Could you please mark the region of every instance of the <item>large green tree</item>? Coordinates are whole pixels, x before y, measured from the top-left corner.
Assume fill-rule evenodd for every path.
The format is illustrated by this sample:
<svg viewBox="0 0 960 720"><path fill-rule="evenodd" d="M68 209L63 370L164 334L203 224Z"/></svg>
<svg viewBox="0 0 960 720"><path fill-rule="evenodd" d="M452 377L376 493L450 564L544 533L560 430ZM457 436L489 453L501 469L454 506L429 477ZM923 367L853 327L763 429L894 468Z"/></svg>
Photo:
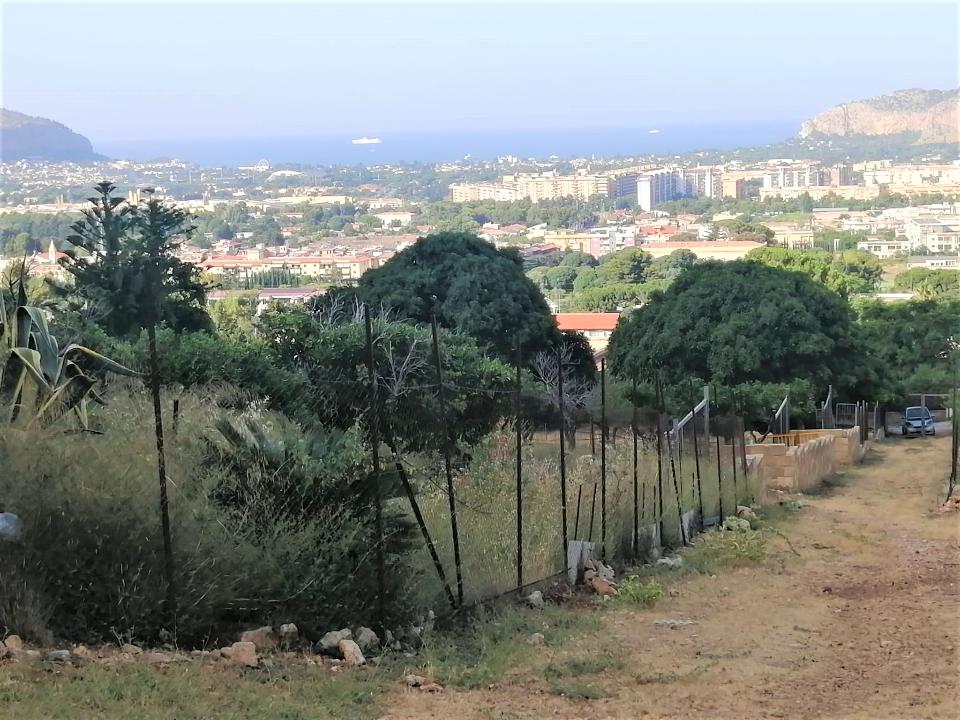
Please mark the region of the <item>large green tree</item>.
<svg viewBox="0 0 960 720"><path fill-rule="evenodd" d="M521 258L513 249L499 249L470 233L442 232L423 237L379 268L363 274L358 287L359 297L373 306L393 309L401 319L429 324L433 313L442 327L458 330L475 338L481 347L488 348L503 358L513 358L518 338L525 356L555 346L559 339L555 321L543 296L534 283L524 275Z"/></svg>
<svg viewBox="0 0 960 720"><path fill-rule="evenodd" d="M828 252L820 250L798 250L775 247L763 247L749 252L748 259L776 268L803 273L818 283L845 297L858 293L868 292L874 289L883 271L875 257L856 251L845 251L836 256Z"/></svg>
<svg viewBox="0 0 960 720"><path fill-rule="evenodd" d="M611 362L616 373L683 385L692 378L724 385L736 385L747 382L782 383L804 378L817 388L832 384L843 387L856 382L849 369L856 366L856 352L852 346L850 312L843 298L799 273L788 272L747 261L701 263L686 271L662 294L655 294L645 306L622 319L610 341Z"/></svg>
<svg viewBox="0 0 960 720"><path fill-rule="evenodd" d="M81 300L89 309L95 321L111 335L126 336L136 334L153 322L164 322L177 329L188 330L208 329L212 326L204 309L206 292L197 266L180 260L175 253L177 247L190 238L194 229L189 215L150 197L140 206L132 205L113 194L116 188L109 181L96 185L96 196L90 199L90 207L84 210L82 219L72 225L72 233L66 239L64 267L73 277L74 286L64 290ZM163 238L157 236L161 223L165 225Z"/></svg>

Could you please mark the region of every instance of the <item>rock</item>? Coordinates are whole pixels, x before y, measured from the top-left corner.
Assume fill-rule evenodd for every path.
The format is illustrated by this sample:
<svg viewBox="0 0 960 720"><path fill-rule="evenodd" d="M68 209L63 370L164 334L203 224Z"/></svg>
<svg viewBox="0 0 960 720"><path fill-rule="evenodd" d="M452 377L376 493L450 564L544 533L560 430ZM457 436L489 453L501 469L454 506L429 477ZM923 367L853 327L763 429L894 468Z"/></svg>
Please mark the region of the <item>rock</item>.
<svg viewBox="0 0 960 720"><path fill-rule="evenodd" d="M255 643L248 641L234 642L232 646L220 650L221 654L235 664L250 667L257 667L258 660Z"/></svg>
<svg viewBox="0 0 960 720"><path fill-rule="evenodd" d="M602 596L611 596L616 595L618 591L613 583L601 577L593 577L586 585L595 593Z"/></svg>
<svg viewBox="0 0 960 720"><path fill-rule="evenodd" d="M339 642L338 647L340 653L346 665L353 666L361 666L366 664L366 660L363 655L359 647L355 641L348 639L344 639Z"/></svg>
<svg viewBox="0 0 960 720"><path fill-rule="evenodd" d="M541 646L545 644L545 636L541 633L533 633L528 639L528 644L535 646Z"/></svg>
<svg viewBox="0 0 960 720"><path fill-rule="evenodd" d="M14 651L18 651L23 650L24 646L22 639L17 635L10 635L2 642L9 650Z"/></svg>
<svg viewBox="0 0 960 720"><path fill-rule="evenodd" d="M666 567L672 569L680 568L683 564L683 558L680 556L673 556L671 557L665 557L661 558L656 561L656 566Z"/></svg>
<svg viewBox="0 0 960 720"><path fill-rule="evenodd" d="M734 516L728 516L723 523L723 527L725 530L737 532L747 532L751 530L751 526L748 520Z"/></svg>
<svg viewBox="0 0 960 720"><path fill-rule="evenodd" d="M81 644L74 647L72 650L73 655L86 659L91 658L97 655L92 651L85 645Z"/></svg>
<svg viewBox="0 0 960 720"><path fill-rule="evenodd" d="M542 592L539 590L534 591L524 598L525 603L532 609L542 609L545 605L545 601Z"/></svg>
<svg viewBox="0 0 960 720"><path fill-rule="evenodd" d="M155 651L144 653L140 656L141 661L151 664L161 665L177 661L178 658L174 655L169 653Z"/></svg>
<svg viewBox="0 0 960 720"><path fill-rule="evenodd" d="M407 686L412 687L419 687L424 684L428 682L425 677L413 674L405 675L403 679Z"/></svg>
<svg viewBox="0 0 960 720"><path fill-rule="evenodd" d="M58 662L62 663L69 662L72 657L71 651L67 650L55 650L47 653L46 660L49 662Z"/></svg>
<svg viewBox="0 0 960 720"><path fill-rule="evenodd" d="M758 517L755 512L751 507L738 505L736 509L736 516L745 519L749 521L756 521Z"/></svg>
<svg viewBox="0 0 960 720"><path fill-rule="evenodd" d="M371 652L377 650L380 646L380 640L376 633L371 629L366 627L360 627L357 632L355 637L355 641L357 645L362 652Z"/></svg>
<svg viewBox="0 0 960 720"><path fill-rule="evenodd" d="M293 623L288 623L280 625L279 634L280 640L284 645L288 646L298 640L299 634L298 627Z"/></svg>
<svg viewBox="0 0 960 720"><path fill-rule="evenodd" d="M338 651L340 641L352 639L352 632L348 629L341 629L343 630L329 632L324 635L317 644L316 652L336 656L340 653Z"/></svg>
<svg viewBox="0 0 960 720"><path fill-rule="evenodd" d="M387 629L383 632L385 633L384 642L384 646L392 647L396 641L396 639L392 631Z"/></svg>
<svg viewBox="0 0 960 720"><path fill-rule="evenodd" d="M437 683L428 683L421 685L418 689L423 692L429 692L433 693L437 692L441 692L444 690L443 686Z"/></svg>
<svg viewBox="0 0 960 720"><path fill-rule="evenodd" d="M278 639L271 626L264 626L256 629L243 632L240 637L240 642L252 642L258 652L266 651L275 649L278 644Z"/></svg>
<svg viewBox="0 0 960 720"><path fill-rule="evenodd" d="M0 641L0 660L6 659L12 656L13 651L8 648Z"/></svg>
<svg viewBox="0 0 960 720"><path fill-rule="evenodd" d="M679 627L690 625L697 624L697 621L685 619L664 619L660 620L655 620L653 625L668 627L672 629Z"/></svg>
<svg viewBox="0 0 960 720"><path fill-rule="evenodd" d="M587 559L584 563L585 570L584 575L585 580L594 577L598 577L611 582L615 579L615 573L612 567L598 560L591 559Z"/></svg>
<svg viewBox="0 0 960 720"><path fill-rule="evenodd" d="M121 646L120 651L131 655L138 655L142 653L142 649L138 646L128 643Z"/></svg>

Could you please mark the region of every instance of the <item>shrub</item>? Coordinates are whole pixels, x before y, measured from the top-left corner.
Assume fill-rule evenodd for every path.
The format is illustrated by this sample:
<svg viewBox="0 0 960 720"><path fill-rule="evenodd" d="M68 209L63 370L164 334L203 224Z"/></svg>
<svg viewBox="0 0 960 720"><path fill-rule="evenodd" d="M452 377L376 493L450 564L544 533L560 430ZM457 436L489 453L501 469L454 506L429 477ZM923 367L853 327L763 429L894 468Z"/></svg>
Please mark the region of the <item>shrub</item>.
<svg viewBox="0 0 960 720"><path fill-rule="evenodd" d="M268 414L257 416L271 440L288 448L283 460L292 468L287 476L268 459L247 457L247 471L238 474L238 457L212 443L211 430L223 404L238 401L222 392L184 393L178 425L169 431L168 467L179 614L176 639L183 645L197 645L229 638L240 626L292 620L306 630L373 622L376 596L372 509L365 508L362 494L344 495L367 474L358 454L357 433L349 431L323 438L324 459L309 457L310 443L322 442L314 435L308 437L282 416ZM169 637L170 628L161 626L164 585L153 434L147 397L136 388L114 392L115 402L93 418L103 435L0 429L0 457L4 457L4 472L0 476L0 509L14 511L25 520L25 540L5 547L0 559L0 626L42 641L47 633L77 641L134 640L153 643ZM388 508L387 518L393 534L388 543L389 608L400 609L416 584L405 556L404 523ZM267 480L276 477L283 496L274 493ZM293 509L297 492L304 501Z"/></svg>
<svg viewBox="0 0 960 720"><path fill-rule="evenodd" d="M651 607L656 604L663 595L664 589L661 583L653 578L646 582L635 576L626 578L619 587L619 598L624 602Z"/></svg>

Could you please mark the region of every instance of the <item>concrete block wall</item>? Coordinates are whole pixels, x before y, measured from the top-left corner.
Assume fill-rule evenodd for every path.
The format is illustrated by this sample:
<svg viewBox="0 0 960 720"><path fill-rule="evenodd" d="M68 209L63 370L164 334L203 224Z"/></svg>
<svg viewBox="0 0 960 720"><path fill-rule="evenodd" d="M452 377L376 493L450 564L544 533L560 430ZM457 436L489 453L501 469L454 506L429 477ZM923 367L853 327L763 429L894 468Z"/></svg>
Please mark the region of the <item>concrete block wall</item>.
<svg viewBox="0 0 960 720"><path fill-rule="evenodd" d="M789 447L783 444L755 444L747 446L748 457L763 458L758 464L765 502L773 501L776 495L773 490L789 492L805 492L815 487L840 466L860 462L867 447L861 444L859 427L846 429L803 431L802 442L798 445Z"/></svg>

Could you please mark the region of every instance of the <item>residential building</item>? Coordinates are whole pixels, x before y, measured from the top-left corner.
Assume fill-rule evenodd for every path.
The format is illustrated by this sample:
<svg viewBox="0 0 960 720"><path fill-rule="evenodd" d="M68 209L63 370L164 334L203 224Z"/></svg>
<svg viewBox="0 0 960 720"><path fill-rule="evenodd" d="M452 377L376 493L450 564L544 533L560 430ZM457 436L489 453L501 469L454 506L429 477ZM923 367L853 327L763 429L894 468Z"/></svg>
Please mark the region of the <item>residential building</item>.
<svg viewBox="0 0 960 720"><path fill-rule="evenodd" d="M722 194L722 177L719 169L711 167L698 167L684 171L685 194L690 197L698 197L719 198Z"/></svg>
<svg viewBox="0 0 960 720"><path fill-rule="evenodd" d="M851 185L835 187L824 185L822 186L763 187L759 191L761 201L769 196L784 199L795 199L807 194L813 199L821 199L829 195L835 195L840 198L859 200L867 200L874 199L887 194L887 186L867 186Z"/></svg>
<svg viewBox="0 0 960 720"><path fill-rule="evenodd" d="M785 227L782 225L778 226L772 223L768 225L774 232L774 242L781 247L792 249L810 249L815 247L815 232L813 228L793 225Z"/></svg>
<svg viewBox="0 0 960 720"><path fill-rule="evenodd" d="M557 324L559 330L582 332L586 337L591 347L595 353L603 352L606 348L610 337L618 322L620 313L614 312L604 313L557 313L555 316Z"/></svg>
<svg viewBox="0 0 960 720"><path fill-rule="evenodd" d="M663 168L647 172L638 177L638 205L645 211L650 211L654 205L681 197L686 193L686 187L683 170L673 168Z"/></svg>
<svg viewBox="0 0 960 720"><path fill-rule="evenodd" d="M723 198L730 198L738 200L742 200L747 198L747 189L746 182L740 178L729 177L723 176L721 182L721 194Z"/></svg>
<svg viewBox="0 0 960 720"><path fill-rule="evenodd" d="M903 234L910 242L910 248L924 247L932 254L944 254L957 252L960 247L960 215L944 215L942 216L923 216L905 219L903 227Z"/></svg>
<svg viewBox="0 0 960 720"><path fill-rule="evenodd" d="M414 215L412 212L406 211L391 210L382 212L374 213L374 217L380 219L384 228L399 227L403 227L409 225Z"/></svg>
<svg viewBox="0 0 960 720"><path fill-rule="evenodd" d="M705 260L717 260L724 261L744 259L750 251L766 246L764 244L750 241L699 241L685 242L665 241L663 242L651 242L641 245L642 249L652 255L654 259L666 256L677 250L688 250L692 252L699 258Z"/></svg>
<svg viewBox="0 0 960 720"><path fill-rule="evenodd" d="M876 236L865 241L861 241L857 243L857 250L868 252L882 259L893 257L906 252L910 249L910 241L906 240L887 240Z"/></svg>
<svg viewBox="0 0 960 720"><path fill-rule="evenodd" d="M503 202L513 202L522 198L516 187L495 183L480 182L482 183L454 183L449 186L450 198L453 202L466 202L486 200L491 200Z"/></svg>
<svg viewBox="0 0 960 720"><path fill-rule="evenodd" d="M960 256L954 255L944 256L935 255L931 256L922 256L908 257L906 265L911 268L916 267L960 270Z"/></svg>
<svg viewBox="0 0 960 720"><path fill-rule="evenodd" d="M311 282L352 283L358 280L363 273L380 265L387 258L362 255L345 256L332 254L315 256L286 256L280 257L264 255L255 251L248 251L246 255L222 256L212 256L199 263L202 269L211 274L228 274L238 278L246 278L258 273L277 271Z"/></svg>

